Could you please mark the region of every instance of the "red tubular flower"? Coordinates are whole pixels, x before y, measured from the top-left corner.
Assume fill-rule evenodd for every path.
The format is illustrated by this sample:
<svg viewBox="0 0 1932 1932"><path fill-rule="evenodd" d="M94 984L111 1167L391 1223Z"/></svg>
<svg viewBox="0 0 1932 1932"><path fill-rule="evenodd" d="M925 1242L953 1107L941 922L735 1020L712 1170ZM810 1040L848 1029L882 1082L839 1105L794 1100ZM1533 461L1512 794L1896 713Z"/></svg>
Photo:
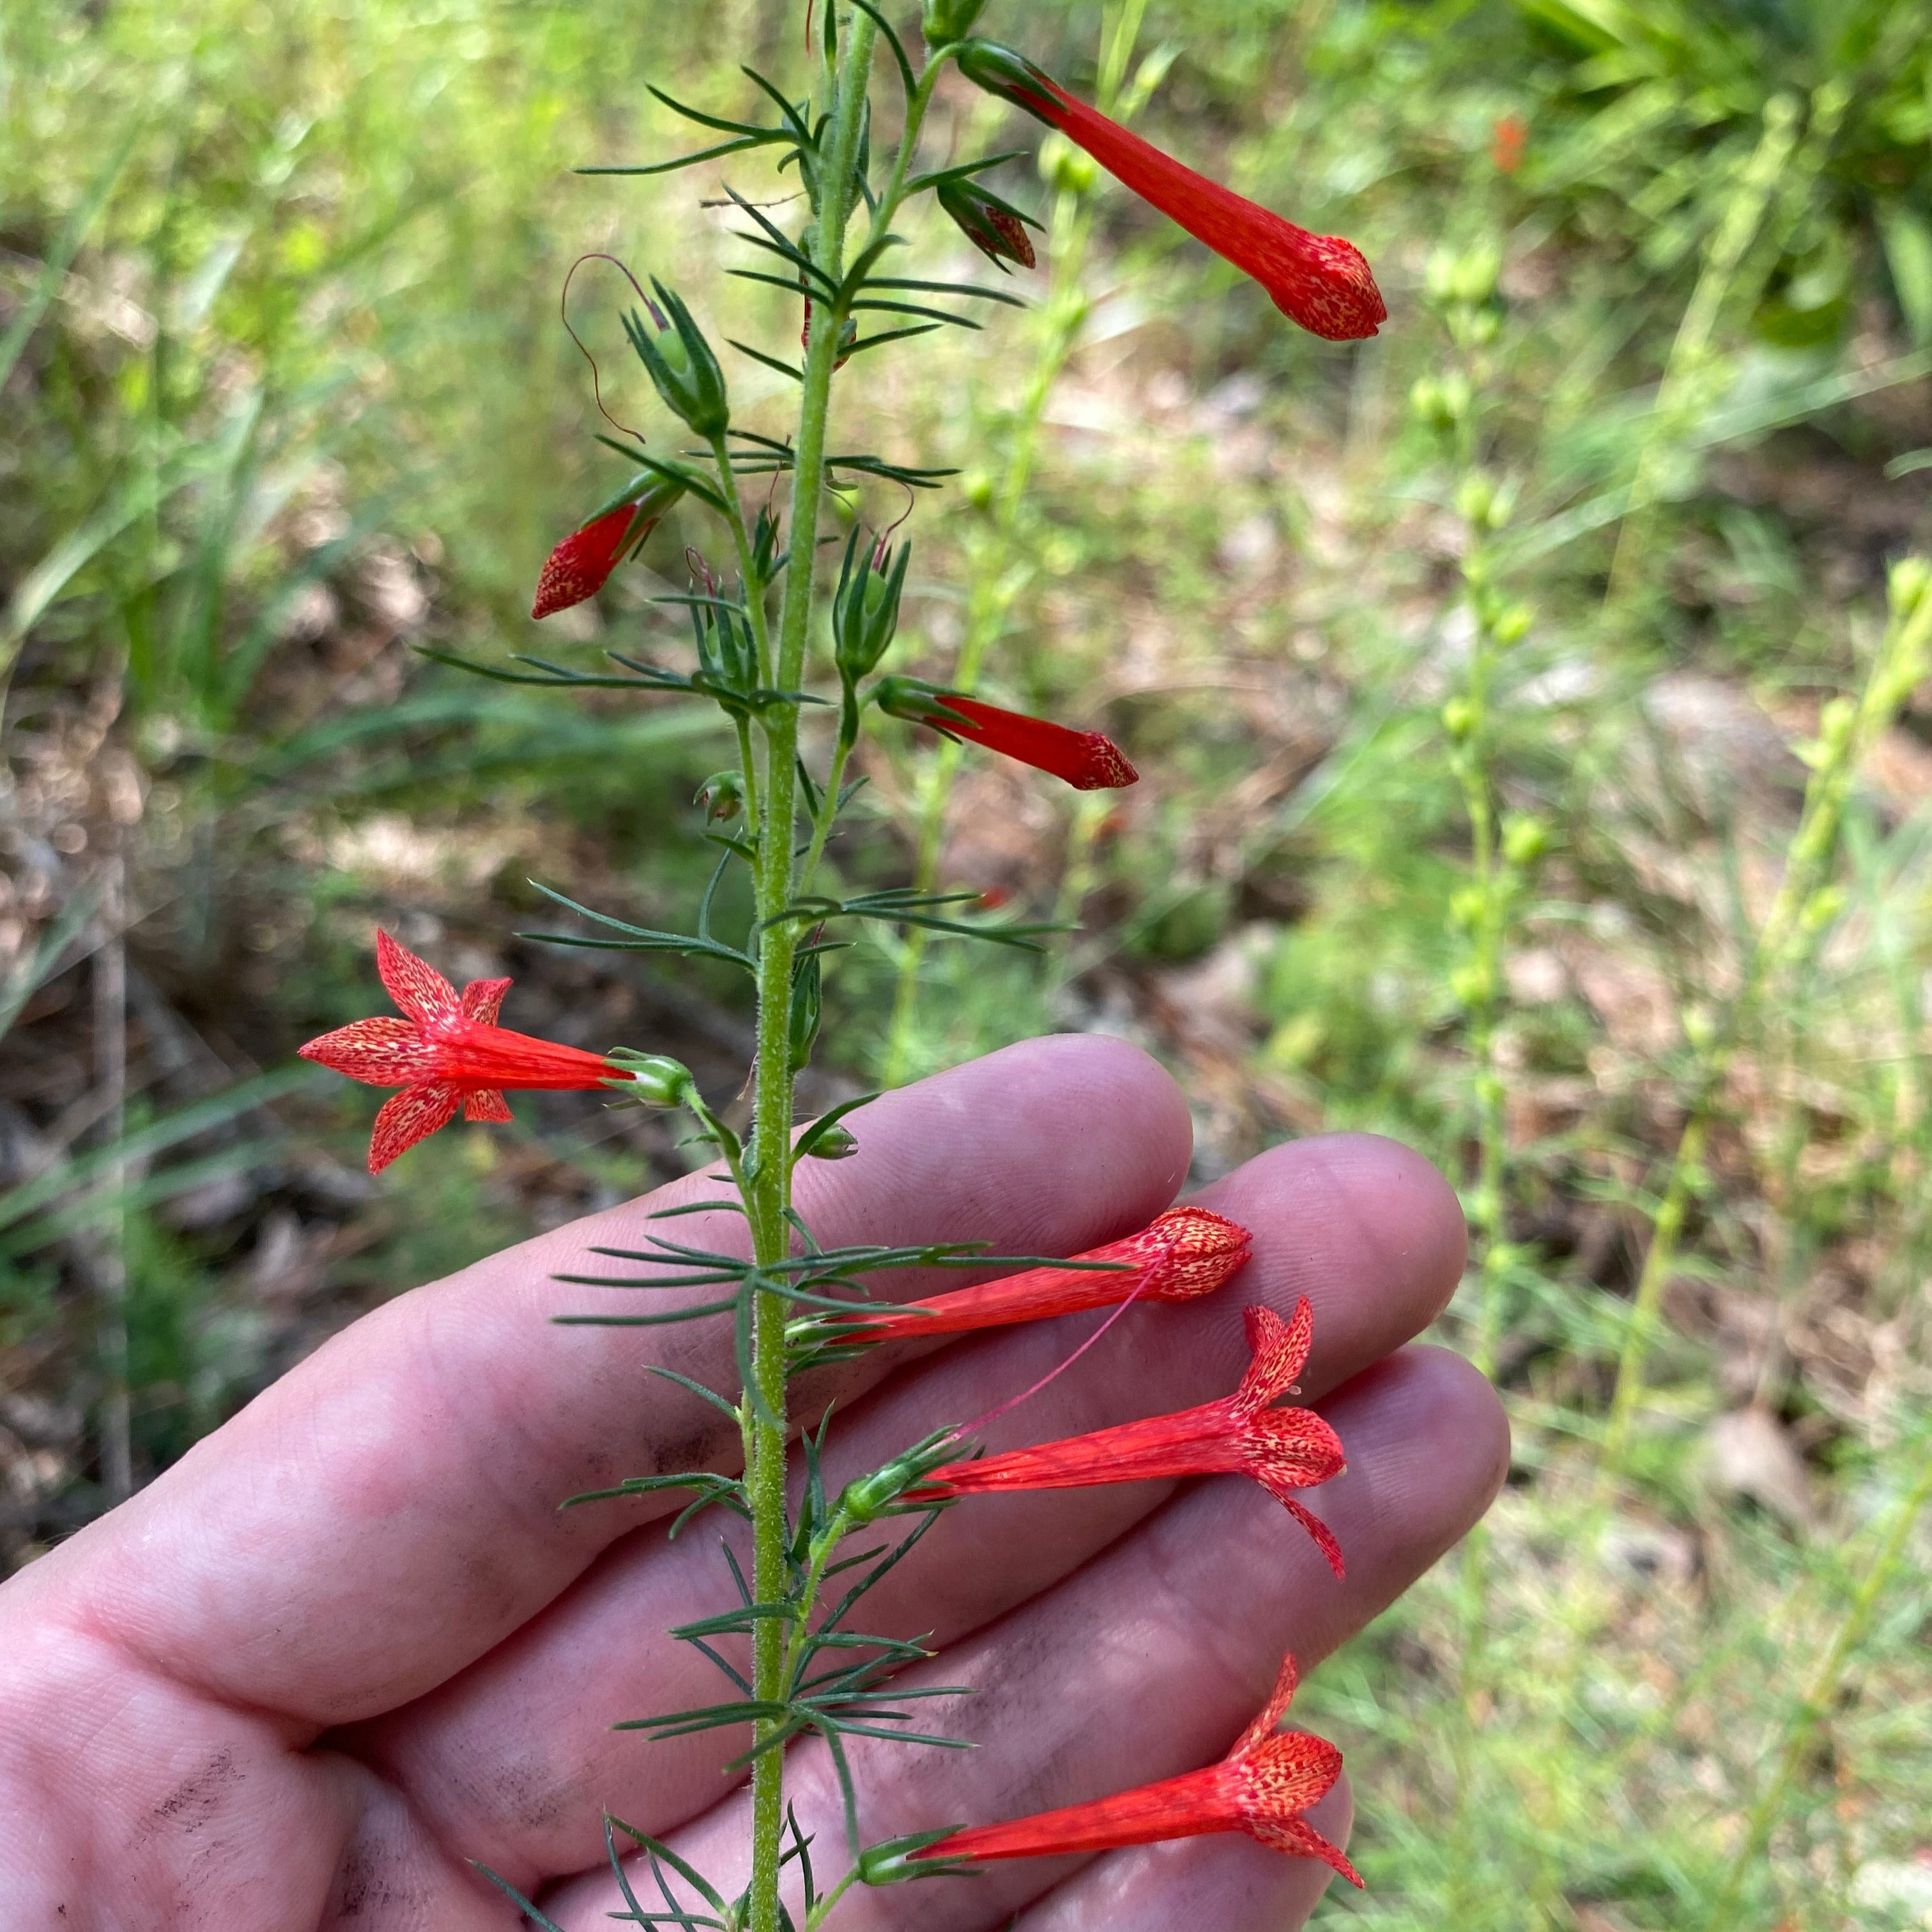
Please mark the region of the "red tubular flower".
<svg viewBox="0 0 1932 1932"><path fill-rule="evenodd" d="M1354 244L1341 238L1316 236L1200 175L1076 99L1023 56L989 41L968 42L958 55L959 68L974 82L1014 103L1066 136L1130 188L1213 250L1260 283L1282 311L1304 328L1330 340L1352 340L1373 336L1388 313L1366 261Z"/></svg>
<svg viewBox="0 0 1932 1932"><path fill-rule="evenodd" d="M602 589L627 549L642 541L684 492L685 485L675 477L655 477L640 492L603 512L559 543L550 554L539 574L531 614L537 620L584 602ZM631 490L640 490L640 482L634 478Z"/></svg>
<svg viewBox="0 0 1932 1932"><path fill-rule="evenodd" d="M1084 731L995 707L980 700L906 677L882 679L875 694L878 703L890 714L929 726L1060 778L1076 789L1120 788L1137 782L1138 774L1117 746L1100 732Z"/></svg>
<svg viewBox="0 0 1932 1932"><path fill-rule="evenodd" d="M1292 1388L1307 1359L1312 1336L1312 1308L1304 1297L1288 1321L1259 1304L1244 1310L1252 1361L1234 1394L1196 1408L1030 1448L940 1466L908 1499L938 1502L970 1493L1086 1486L1118 1482L1224 1473L1246 1474L1261 1483L1307 1529L1338 1578L1344 1575L1342 1555L1331 1532L1290 1493L1324 1483L1346 1467L1342 1448L1330 1426L1310 1410L1270 1406Z"/></svg>
<svg viewBox="0 0 1932 1932"><path fill-rule="evenodd" d="M302 1046L299 1054L360 1082L404 1088L380 1108L368 1161L370 1173L380 1172L407 1148L451 1121L460 1107L470 1121L507 1122L512 1118L503 1090L589 1090L633 1077L627 1070L600 1055L508 1030L496 1022L510 979L473 981L459 995L443 976L379 928L376 937L378 970L386 990L406 1018L371 1017L338 1028Z"/></svg>
<svg viewBox="0 0 1932 1932"><path fill-rule="evenodd" d="M912 1852L880 1878L910 1876L922 1862L975 1863L1005 1858L1082 1853L1223 1832L1244 1832L1270 1848L1292 1856L1317 1858L1360 1888L1363 1882L1343 1853L1306 1822L1304 1814L1331 1790L1342 1770L1342 1754L1327 1741L1299 1732L1277 1732L1297 1685L1297 1667L1292 1655L1286 1660L1270 1702L1223 1760L1215 1766L1096 1801L989 1826L967 1828Z"/></svg>
<svg viewBox="0 0 1932 1932"><path fill-rule="evenodd" d="M638 513L636 504L624 504L598 517L560 542L549 554L540 574L532 609L532 617L539 620L587 600L604 585L620 558Z"/></svg>
<svg viewBox="0 0 1932 1932"><path fill-rule="evenodd" d="M880 1312L856 1310L851 1317L832 1317L842 1340L876 1342L965 1332L1114 1305L1130 1299L1181 1302L1212 1292L1232 1276L1248 1259L1252 1238L1248 1231L1225 1217L1198 1207L1168 1210L1138 1233L1073 1258L1076 1261L1122 1264L1107 1270L1046 1266Z"/></svg>

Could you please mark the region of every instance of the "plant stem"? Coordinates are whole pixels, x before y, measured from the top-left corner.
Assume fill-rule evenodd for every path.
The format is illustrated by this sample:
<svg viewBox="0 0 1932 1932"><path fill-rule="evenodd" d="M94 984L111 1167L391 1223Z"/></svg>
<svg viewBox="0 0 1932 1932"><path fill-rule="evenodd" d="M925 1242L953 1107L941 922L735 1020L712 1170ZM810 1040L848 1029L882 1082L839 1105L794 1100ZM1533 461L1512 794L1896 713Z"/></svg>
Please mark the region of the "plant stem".
<svg viewBox="0 0 1932 1932"><path fill-rule="evenodd" d="M1808 1688L1787 1721L1783 1746L1769 1780L1752 1810L1748 1825L1707 1924L1707 1932L1723 1932L1732 1924L1732 1910L1748 1870L1760 1858L1779 1820L1786 1794L1820 1723L1836 1696L1845 1666L1867 1633L1880 1600L1900 1564L1912 1528L1932 1496L1932 1445L1922 1442L1916 1459L1920 1473L1899 1504L1869 1569Z"/></svg>
<svg viewBox="0 0 1932 1932"><path fill-rule="evenodd" d="M757 1260L774 1262L789 1255L792 1092L789 1013L798 932L784 916L792 898L796 806L797 710L782 703L764 715L765 770L754 881L759 932L754 1116L746 1172L745 1202ZM791 496L788 556L777 644L776 683L788 692L801 685L813 610L817 532L824 482L826 430L841 320L822 303L815 306L805 362ZM785 1304L778 1296L754 1289L752 1354L755 1388L742 1399L747 1492L752 1517L754 1595L760 1604L781 1601L788 1586ZM856 9L848 16L820 188L814 260L836 281L842 274L877 24ZM770 1750L754 1761L748 1932L778 1932L781 1842L784 1825L783 1751ZM785 1644L782 1623L762 1618L754 1640L754 1696L774 1702L783 1696ZM760 1739L773 1728L769 1720L758 1726Z"/></svg>
<svg viewBox="0 0 1932 1932"><path fill-rule="evenodd" d="M1818 924L1830 915L1826 880L1838 850L1844 808L1864 760L1926 671L1932 652L1932 590L1921 587L1922 560L1909 559L1895 572L1892 616L1857 703L1832 721L1828 710L1820 742L1810 750L1813 770L1778 893L1747 957L1727 1022L1708 1048L1653 1224L1653 1234L1634 1294L1605 1432L1599 1474L1599 1498L1624 1462L1664 1288L1672 1275L1689 1204L1701 1176L1704 1152L1732 1062L1753 1028L1763 999L1798 962Z"/></svg>

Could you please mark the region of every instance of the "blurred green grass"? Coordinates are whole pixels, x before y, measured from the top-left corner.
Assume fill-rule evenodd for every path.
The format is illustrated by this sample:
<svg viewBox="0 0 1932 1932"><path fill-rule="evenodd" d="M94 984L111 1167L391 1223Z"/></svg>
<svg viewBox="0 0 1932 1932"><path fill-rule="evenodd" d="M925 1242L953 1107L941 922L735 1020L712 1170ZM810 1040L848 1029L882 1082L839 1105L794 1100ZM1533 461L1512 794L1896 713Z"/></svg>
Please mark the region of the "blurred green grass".
<svg viewBox="0 0 1932 1932"><path fill-rule="evenodd" d="M1186 1084L1204 1174L1286 1134L1355 1126L1424 1148L1464 1188L1476 1257L1444 1337L1488 1360L1511 1403L1513 1479L1479 1548L1456 1559L1317 1676L1308 1720L1348 1750L1366 1897L1322 1912L1392 1927L1637 1931L1932 1924L1932 1675L1927 1669L1926 982L1932 705L1914 693L1859 746L1842 828L1766 997L1739 1000L1784 875L1808 767L1828 763L1829 701L1857 692L1885 622L1886 566L1932 545L1932 9L1914 0L1156 0L1139 37L1153 136L1316 228L1346 232L1376 261L1394 318L1378 341L1338 351L1285 329L1260 295L1105 184L1015 194L1090 221L1067 307L902 352L847 400L854 439L960 467L962 487L921 508L902 668L946 674L974 586L998 577L984 682L997 694L1106 723L1148 781L1110 814L967 760L944 822L940 873L1082 916L1046 972L934 948L905 1070L942 1064L1053 1025L1122 1030L1161 1053ZM543 554L604 492L583 364L557 326L565 272L587 249L674 275L748 339L783 339L785 307L720 278L722 224L691 188L572 178L584 161L657 156L682 140L647 81L741 103L740 57L796 60L796 9L614 10L454 0L123 5L98 14L26 0L0 16L0 655L10 661L8 938L22 980L56 905L117 850L148 915L136 957L236 1071L359 1010L370 914L414 908L472 944L524 920L531 868L603 902L670 909L694 894L691 790L716 760L703 722L501 694L412 659L407 645L589 656L650 633L634 584L560 643L524 614ZM125 1212L137 1463L158 1467L217 1420L309 1331L263 1334L267 1220L248 1210L185 1232L165 1218L179 1190L238 1168L266 1178L293 1156L250 1114L258 1139L164 1145ZM494 1156L472 1137L413 1156L422 1226L395 1196L338 1208L368 1293L456 1265L552 1211L529 1176L575 1176L573 1201L622 1183L608 1155L544 1126ZM83 1252L22 1252L0 1301L8 1382L101 1387L86 1341L94 1290ZM72 1019L55 996L87 969L47 961L8 1040L20 1120L59 1145L88 1130L37 1044ZM902 742L874 758L871 820L838 855L853 877L903 880L913 862L896 825L930 778L926 748ZM832 1055L856 1079L886 1054L890 944L854 956L832 983ZM1102 10L1062 4L986 24L1082 85L1091 80ZM1673 1184L1684 1225L1652 1336L1630 1313ZM948 96L943 138L1026 138L982 100ZM1634 1426L1606 1452L1619 1360L1637 1336ZM992 506L1018 444L1034 490L1010 519ZM728 996L699 975L675 982L716 1028ZM648 561L674 579L689 530L667 529ZM105 752L125 757L134 805L116 807Z"/></svg>

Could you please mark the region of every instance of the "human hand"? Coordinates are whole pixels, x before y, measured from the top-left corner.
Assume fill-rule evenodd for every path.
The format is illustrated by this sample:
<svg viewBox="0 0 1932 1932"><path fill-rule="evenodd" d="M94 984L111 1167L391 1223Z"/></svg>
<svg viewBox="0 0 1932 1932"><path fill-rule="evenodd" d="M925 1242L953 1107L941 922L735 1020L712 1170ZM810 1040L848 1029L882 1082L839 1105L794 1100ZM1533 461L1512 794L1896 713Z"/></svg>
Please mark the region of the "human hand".
<svg viewBox="0 0 1932 1932"><path fill-rule="evenodd" d="M655 1361L726 1390L735 1387L729 1335L715 1321L670 1328L548 1328L553 1313L636 1311L636 1296L556 1283L554 1273L622 1272L587 1248L640 1246L650 1208L706 1196L697 1178L513 1249L376 1310L331 1341L146 1490L0 1588L0 1922L46 1932L509 1932L519 1915L465 1862L487 1863L574 1932L621 1907L603 1856L603 1811L663 1838L729 1893L747 1836L728 1733L648 1744L611 1723L718 1700L712 1666L664 1630L733 1601L709 1516L673 1544L664 1534L681 1493L557 1510L562 1498L638 1474L732 1464L737 1438L716 1410L643 1370ZM1310 1667L1406 1588L1482 1514L1505 1471L1507 1428L1488 1386L1456 1356L1407 1344L1447 1300L1463 1259L1462 1222L1450 1190L1420 1158L1380 1139L1337 1136L1273 1149L1198 1197L1253 1231L1254 1259L1226 1289L1184 1306L1137 1307L1064 1376L985 1432L995 1449L1178 1408L1227 1393L1246 1363L1243 1305L1313 1300L1316 1344L1302 1387L1342 1436L1349 1470L1309 1498L1347 1552L1346 1582L1258 1485L1232 1478L970 1498L953 1508L866 1604L866 1624L920 1635L944 1653L904 1680L976 1684L981 1695L932 1707L973 1753L884 1743L852 1754L868 1838L994 1820L1091 1798L1212 1761L1261 1706L1286 1649ZM984 1239L1008 1252L1073 1253L1137 1228L1171 1202L1187 1169L1189 1117L1167 1076L1119 1042L1071 1036L1029 1042L872 1103L854 1121L862 1150L848 1162L801 1164L800 1208L823 1242ZM1281 1932L1303 1922L1330 1874L1235 1834L850 1893L832 1917L838 1932ZM834 1371L833 1482L1030 1385L1093 1330L1091 1314L913 1348L889 1346ZM788 1789L830 1876L841 1866L837 1800L817 1746L805 1745ZM742 1240L742 1222L722 1213L679 1222L678 1238L722 1247ZM1348 1796L1338 1787L1310 1821L1344 1843ZM932 1293L929 1275L884 1292Z"/></svg>

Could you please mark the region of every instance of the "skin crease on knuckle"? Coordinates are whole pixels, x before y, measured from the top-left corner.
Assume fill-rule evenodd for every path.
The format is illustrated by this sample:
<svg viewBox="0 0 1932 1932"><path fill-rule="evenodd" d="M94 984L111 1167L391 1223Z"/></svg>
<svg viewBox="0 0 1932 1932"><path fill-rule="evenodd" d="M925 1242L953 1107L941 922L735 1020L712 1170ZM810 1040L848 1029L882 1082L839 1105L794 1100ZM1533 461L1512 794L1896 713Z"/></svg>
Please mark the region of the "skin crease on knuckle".
<svg viewBox="0 0 1932 1932"><path fill-rule="evenodd" d="M192 1690L161 1675L158 1681L166 1703L179 1706L167 1726L170 1741L176 1745L176 1756L164 1760L176 1768L171 1784L158 1772L147 1774L157 1760L154 1753L147 1753L148 1765L130 1764L125 1749L116 1747L110 1726L101 1727L108 1742L82 1772L74 1774L75 1795L70 1801L81 1816L88 1817L87 1844L78 1850L70 1844L61 1856L59 1820L51 1820L45 1830L35 1829L31 1842L34 1859L45 1867L46 1884L32 1900L37 1910L44 1896L47 1901L46 1922L50 1925L89 1924L106 1928L123 1923L156 1930L190 1923L221 1932L231 1924L239 1929L268 1924L297 1928L308 1925L353 1927L355 1932L385 1932L389 1926L446 1925L466 1932L469 1926L494 1927L513 1923L489 1894L478 1892L476 1882L457 1860L456 1852L490 1852L489 1844L478 1846L474 1839L458 1846L430 1826L413 1802L382 1780L328 1748L303 1751L302 1745L314 1732L314 1726L305 1722L250 1712L249 1722L242 1724L233 1712L208 1699L206 1712L199 1712ZM1334 1314L1330 1330L1346 1340L1358 1315L1366 1315L1358 1327L1354 1346L1358 1350L1390 1346L1434 1310L1444 1277L1452 1284L1454 1276L1446 1250L1451 1245L1460 1250L1460 1223L1450 1242L1439 1209L1442 1199L1454 1199L1438 1178L1412 1156L1386 1143L1346 1136L1330 1142L1304 1144L1310 1150L1301 1156L1314 1165L1298 1175L1280 1157L1291 1150L1283 1149L1256 1163L1246 1173L1246 1187L1254 1196L1252 1207L1245 1198L1238 1205L1265 1228L1277 1220L1313 1224L1315 1239L1298 1238L1284 1244L1288 1252L1264 1258L1265 1286L1259 1290L1271 1304L1278 1304L1284 1294L1299 1286L1321 1286L1320 1276L1331 1285L1326 1290L1328 1306ZM1027 1175L1026 1199L1011 1203L1011 1210L1028 1229L1051 1228L1055 1223L1064 1230L1071 1222L1084 1221L1091 1230L1085 1238L1090 1242L1110 1238L1127 1226L1148 1217L1172 1197L1172 1184L1185 1160L1186 1117L1166 1078L1131 1049L1108 1046L1105 1064L1090 1057L1084 1064L1084 1078L1073 1081L1087 1102L1107 1094L1116 1102L1129 1096L1151 1104L1157 1114L1177 1117L1156 1120L1151 1134L1116 1134L1110 1142L1105 1135L1084 1137L1084 1157L1076 1162L1095 1192L1112 1197L1099 1211L1112 1216L1095 1223L1095 1210L1091 1203L1076 1216L1063 1204L1055 1207L1052 1197L1060 1149L1066 1142L1063 1121L1057 1126L1051 1108L1034 1096L1026 1110L1036 1117L1025 1130L1036 1150L1016 1163ZM188 1813L195 1830L179 1834L183 1843L194 1840L182 1856L164 1856L164 1838L157 1836L142 1850L100 1844L99 1820L94 1808L82 1802L79 1790L111 1788L127 1795L122 1802L131 1820L141 1802L137 1794L153 1784L142 1816L165 1805L182 1782L178 1763L200 1748L202 1732L212 1739L218 1732L230 1733L238 1728L242 1737L235 1761L246 1774L236 1783L247 1795L245 1800L226 1797L176 1808L178 1814ZM1386 1314L1378 1316L1372 1306L1358 1307L1334 1300L1334 1280L1337 1266L1360 1260L1360 1250L1349 1252L1346 1232L1338 1232L1350 1195L1359 1189L1363 1196L1386 1190L1388 1210L1354 1216L1359 1224L1377 1235L1383 1252L1398 1264L1388 1271L1394 1276L1393 1298L1406 1305L1387 1340L1382 1340L1381 1326L1391 1320ZM508 1765L519 1788L513 1796L526 1820L536 1828L552 1828L564 1802L582 1802L594 1812L600 1798L608 1792L590 1791L584 1778L572 1778L562 1789L553 1780L547 1784L544 1763L554 1757L542 1751L524 1756L520 1770L500 1736L494 1752L472 1759L466 1768L472 1781L491 1780L504 1796L496 1803L507 1806L512 1795L499 1773ZM124 1921L103 1915L114 1910L104 1896L82 1897L88 1916L76 1918L74 1901L62 1896L63 1875L74 1874L80 1862L91 1861L98 1844L100 1852L111 1856L117 1870L131 1856L152 1869L137 1876L137 1881L147 1881L146 1894L154 1903ZM172 1520L162 1519L168 1529L202 1537L218 1546L224 1534L218 1520L221 1499L228 1484L249 1484L259 1480L260 1472L250 1469L245 1458L232 1459L225 1471L219 1461L220 1436L196 1453L202 1464L195 1508L178 1512ZM116 1604L152 1623L163 1619L165 1606L136 1592L130 1597L109 1590L88 1592L85 1586L100 1579L100 1565L112 1562L114 1552L103 1549L91 1576L87 1568L80 1568L75 1581L80 1587L70 1593L88 1600L92 1622L102 1624L110 1640L114 1634L112 1611ZM991 1383L1003 1393L1011 1389L1010 1372L1001 1364L962 1375L935 1361L914 1372L943 1378L934 1388L953 1390L962 1400ZM247 1631L252 1653L273 1660L277 1646L289 1642L281 1624L289 1608L270 1599L256 1603L256 1615ZM1218 1362L1220 1354L1228 1353L1228 1366L1238 1370L1240 1347L1237 1341L1232 1352L1221 1348L1221 1342L1238 1335L1238 1310L1234 1297L1228 1297L1228 1307L1217 1312L1221 1318L1219 1329L1210 1324L1196 1330L1202 1354ZM44 1812L46 1784L36 1774L22 1775L20 1763L12 1761L4 1743L0 1743L0 1791L10 1784L28 1793L24 1802ZM986 1232L988 1208L979 1198L976 1185L960 1188L948 1201L949 1219L966 1222L968 1226L947 1232ZM597 1707L600 1724L617 1714L600 1701L605 1672L593 1664L586 1665L574 1690L568 1694L572 1704ZM32 1593L20 1589L23 1577L0 1594L0 1636L9 1636L10 1621L33 1616ZM124 1659L124 1672L131 1686L124 1694L137 1701L151 1690L157 1675L138 1645L136 1654ZM880 1218L879 1210L868 1208L864 1196L849 1193L826 1212L850 1219L862 1226ZM889 1170L892 1179L904 1178L910 1172L930 1175L937 1156L922 1156L910 1164L902 1150L896 1151ZM10 1699L6 1679L10 1676L19 1688L20 1660L16 1651L8 1650L9 1664L0 1666L0 1720L4 1720ZM1065 1080L1073 1054L1064 1051L1046 1055L1047 1078L1041 1083L1049 1087ZM15 1880L5 1874L22 1868L10 1856L0 1862L0 1900L10 1905L5 1922L14 1922L8 1892ZM514 1311L519 1337L522 1324L540 1322L542 1310L530 1305L526 1293ZM1056 1349L1064 1352L1065 1339L1043 1331L1031 1342L1051 1361ZM1002 1220L1000 1230L1010 1249L1047 1244L1039 1234L1017 1240L1005 1232L1012 1224ZM833 1172L841 1189L854 1187L862 1177L851 1171L861 1165L855 1161ZM920 1120L933 1141L942 1142L957 1136L952 1122L935 1123L942 1130L934 1132L923 1114ZM494 1573L488 1580L472 1577L459 1586L459 1592L491 1582L491 1595L507 1587ZM1111 1501L1118 1492L1096 1492L1076 1498L1072 1507L1090 1508L1103 1497ZM136 1537L121 1552L154 1547L155 1527L150 1524L146 1534ZM365 1639L370 1640L393 1611L386 1608L381 1617L363 1617ZM318 1568L324 1568L338 1560L326 1542L312 1556ZM144 1895L142 1882L129 1882L124 1872L122 1894L126 1902ZM1159 1502L1161 1492L1149 1489L1132 1514L1137 1515ZM66 1563L74 1565L89 1539L83 1536L64 1554ZM980 1567L998 1539L988 1537L986 1550L975 1550L974 1567ZM71 1734L69 1703L52 1735ZM1241 1185L1242 1177L1233 1177L1208 1198L1211 1203L1228 1190ZM1168 1406L1170 1394L1164 1390L1139 1413ZM1055 1158L1051 1161L1036 1158L1036 1149L1043 1141L1054 1148ZM976 1342L957 1352L957 1360L964 1363L986 1345ZM316 1451L326 1447L328 1438L326 1430L311 1439ZM1172 1350L1155 1346L1150 1358L1163 1362ZM636 1374L628 1371L627 1384L634 1408ZM100 1668L101 1678L111 1678L119 1659ZM887 1917L879 1924L920 1922L918 1914L904 1920ZM1012 1505L1023 1509L1040 1498L1013 1498ZM525 1358L536 1352L518 1339L518 1353ZM1178 1149L1163 1150L1163 1143L1175 1139L1177 1124L1180 1138ZM289 1546L286 1541L278 1546L280 1559L289 1560ZM1169 1311L1148 1310L1149 1322L1165 1317ZM58 1574L62 1565L50 1563L34 1566ZM1022 1437L1040 1432L1030 1422L1019 1431ZM215 1580L204 1574L195 1580L205 1588ZM1126 1527L1129 1518L1124 1516L1108 1535ZM1271 1526L1277 1534L1285 1532L1288 1526L1276 1521ZM638 1624L630 1622L630 1640L634 1643ZM151 1649L155 1641L152 1630L143 1630ZM499 1257L494 1266L500 1268L513 1257ZM437 1292L448 1293L458 1284L448 1282ZM1311 1390L1316 1384L1316 1368L1310 1368ZM191 1670L184 1673L192 1686L196 1674ZM56 1916L60 1904L69 1906L66 1915ZM1078 1245L1062 1234L1062 1246ZM7 1836L0 1836L0 1852L5 1851ZM298 1904L296 1894L306 1894L310 1903ZM1114 1419L1102 1405L1101 1419ZM173 1478L166 1478L156 1488L164 1490ZM338 1376L352 1364L338 1364ZM1432 1259L1425 1252L1432 1245L1436 1251ZM413 1604L404 1605L405 1616L413 1611ZM1048 1043L1065 1049L1069 1042ZM647 1748L627 1740L640 1752ZM1046 1541L1048 1534L1039 1534L1034 1540ZM0 1720L0 1737L8 1726ZM230 1626L239 1621L231 1612ZM1435 1223L1432 1232L1428 1226L1432 1214ZM1036 1062L1024 1070L1038 1071ZM1436 1205L1429 1207L1432 1190ZM504 1324L506 1338L512 1324ZM1094 1426L1076 1420L1074 1426ZM1270 1246L1264 1234L1263 1249ZM268 1903L272 1892L277 1902ZM1246 1294L1243 1286L1235 1294ZM568 1584L572 1570L562 1580Z"/></svg>

